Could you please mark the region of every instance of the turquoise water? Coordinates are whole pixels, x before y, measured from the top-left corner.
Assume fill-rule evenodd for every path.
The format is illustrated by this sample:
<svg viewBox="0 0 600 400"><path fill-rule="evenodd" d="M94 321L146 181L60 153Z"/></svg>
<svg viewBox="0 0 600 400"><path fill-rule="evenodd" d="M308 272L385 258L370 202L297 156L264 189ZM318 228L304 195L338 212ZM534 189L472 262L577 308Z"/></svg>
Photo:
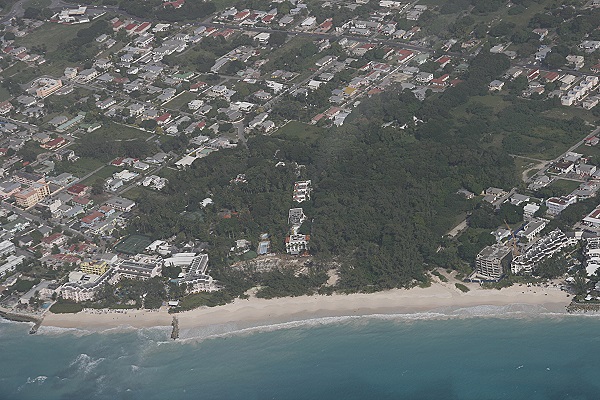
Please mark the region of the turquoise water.
<svg viewBox="0 0 600 400"><path fill-rule="evenodd" d="M600 399L600 317L548 315L536 318L523 313L520 318L480 317L437 319L409 319L402 317L349 319L327 324L315 323L299 324L291 328L230 335L199 340L168 341L168 330L156 329L99 334L63 333L27 334L28 325L0 322L0 399L374 399Z"/></svg>

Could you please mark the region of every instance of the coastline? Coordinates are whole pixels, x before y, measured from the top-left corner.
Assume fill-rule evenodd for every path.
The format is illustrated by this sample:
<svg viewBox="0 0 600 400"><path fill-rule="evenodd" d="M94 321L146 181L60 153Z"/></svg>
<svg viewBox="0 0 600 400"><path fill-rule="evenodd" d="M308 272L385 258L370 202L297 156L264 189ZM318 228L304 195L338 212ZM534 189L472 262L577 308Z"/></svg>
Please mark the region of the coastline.
<svg viewBox="0 0 600 400"><path fill-rule="evenodd" d="M446 312L463 308L521 305L539 307L541 312L566 313L566 307L572 299L565 292L553 286L546 287L534 286L514 286L498 290L481 288L477 285L469 285L470 291L464 294L450 284L436 283L427 288L397 289L367 294L336 294L329 296L316 295L270 299L251 298L246 300L238 299L228 305L213 307L206 307L170 315L165 307L157 311L139 310L97 310L72 314L57 314L47 313L41 327L50 327L102 331L118 328L136 328L171 327L173 316L177 317L180 330L185 338L190 331L199 329L211 334L217 334L257 327L325 318L404 314L435 313L442 315Z"/></svg>

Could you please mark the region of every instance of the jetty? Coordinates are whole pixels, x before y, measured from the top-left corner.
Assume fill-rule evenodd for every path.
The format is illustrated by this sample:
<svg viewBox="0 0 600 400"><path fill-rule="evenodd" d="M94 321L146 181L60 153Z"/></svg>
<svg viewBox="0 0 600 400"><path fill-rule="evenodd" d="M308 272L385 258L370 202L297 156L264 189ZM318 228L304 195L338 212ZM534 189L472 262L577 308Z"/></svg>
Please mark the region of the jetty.
<svg viewBox="0 0 600 400"><path fill-rule="evenodd" d="M173 329L172 330L171 337L173 340L177 340L179 337L179 331L178 318L175 316L173 316L172 325Z"/></svg>
<svg viewBox="0 0 600 400"><path fill-rule="evenodd" d="M579 313L596 312L600 312L600 303L580 303L573 301L566 307L567 312L572 313Z"/></svg>
<svg viewBox="0 0 600 400"><path fill-rule="evenodd" d="M6 310L0 309L0 317L11 321L20 322L30 322L35 324L32 327L29 332L31 334L35 334L39 328L44 318L27 314L18 313Z"/></svg>

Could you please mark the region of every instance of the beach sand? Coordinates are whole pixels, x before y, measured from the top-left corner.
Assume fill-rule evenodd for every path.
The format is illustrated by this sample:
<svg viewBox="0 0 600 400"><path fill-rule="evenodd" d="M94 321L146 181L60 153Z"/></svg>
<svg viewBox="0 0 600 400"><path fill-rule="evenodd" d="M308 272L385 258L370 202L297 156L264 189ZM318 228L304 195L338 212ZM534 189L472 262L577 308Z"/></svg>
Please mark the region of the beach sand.
<svg viewBox="0 0 600 400"><path fill-rule="evenodd" d="M81 312L77 314L46 314L42 326L96 330L104 330L119 327L129 327L140 328L162 326L171 326L173 315L178 317L180 331L216 326L228 326L241 329L295 321L327 317L361 316L379 314L402 314L440 311L480 306L504 306L518 304L541 307L550 312L565 312L565 306L569 304L570 300L566 293L555 287L523 286L514 286L500 290L481 289L478 285L469 284L471 291L463 293L449 283L436 283L427 288L398 289L368 294L359 294L323 296L306 296L269 299L250 298L246 300L238 299L232 303L217 307L206 307L176 314L169 314L166 308L155 311L132 310Z"/></svg>

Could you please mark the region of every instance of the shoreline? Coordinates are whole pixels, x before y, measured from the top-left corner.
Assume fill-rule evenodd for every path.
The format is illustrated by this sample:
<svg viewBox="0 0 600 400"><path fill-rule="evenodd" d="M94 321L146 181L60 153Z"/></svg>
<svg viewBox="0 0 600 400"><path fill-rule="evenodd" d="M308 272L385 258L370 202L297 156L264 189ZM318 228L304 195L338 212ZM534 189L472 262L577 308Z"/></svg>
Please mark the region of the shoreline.
<svg viewBox="0 0 600 400"><path fill-rule="evenodd" d="M437 313L451 317L460 309L491 306L525 306L540 307L539 313L564 313L571 300L567 293L553 286L546 287L534 286L514 286L500 290L492 289L483 289L476 285L469 285L471 291L462 293L451 284L435 283L427 288L397 289L367 294L335 294L330 296L320 295L267 299L251 298L246 300L238 299L226 305L214 307L205 307L169 315L166 306L157 311L141 310L96 310L74 314L46 314L42 323L42 328L50 327L96 331L106 331L118 328L137 328L172 327L173 316L177 317L179 330L184 338L194 335L190 333L201 331L205 334L213 335L254 328L327 318L345 318L401 314ZM464 315L483 316L479 314L465 314Z"/></svg>

